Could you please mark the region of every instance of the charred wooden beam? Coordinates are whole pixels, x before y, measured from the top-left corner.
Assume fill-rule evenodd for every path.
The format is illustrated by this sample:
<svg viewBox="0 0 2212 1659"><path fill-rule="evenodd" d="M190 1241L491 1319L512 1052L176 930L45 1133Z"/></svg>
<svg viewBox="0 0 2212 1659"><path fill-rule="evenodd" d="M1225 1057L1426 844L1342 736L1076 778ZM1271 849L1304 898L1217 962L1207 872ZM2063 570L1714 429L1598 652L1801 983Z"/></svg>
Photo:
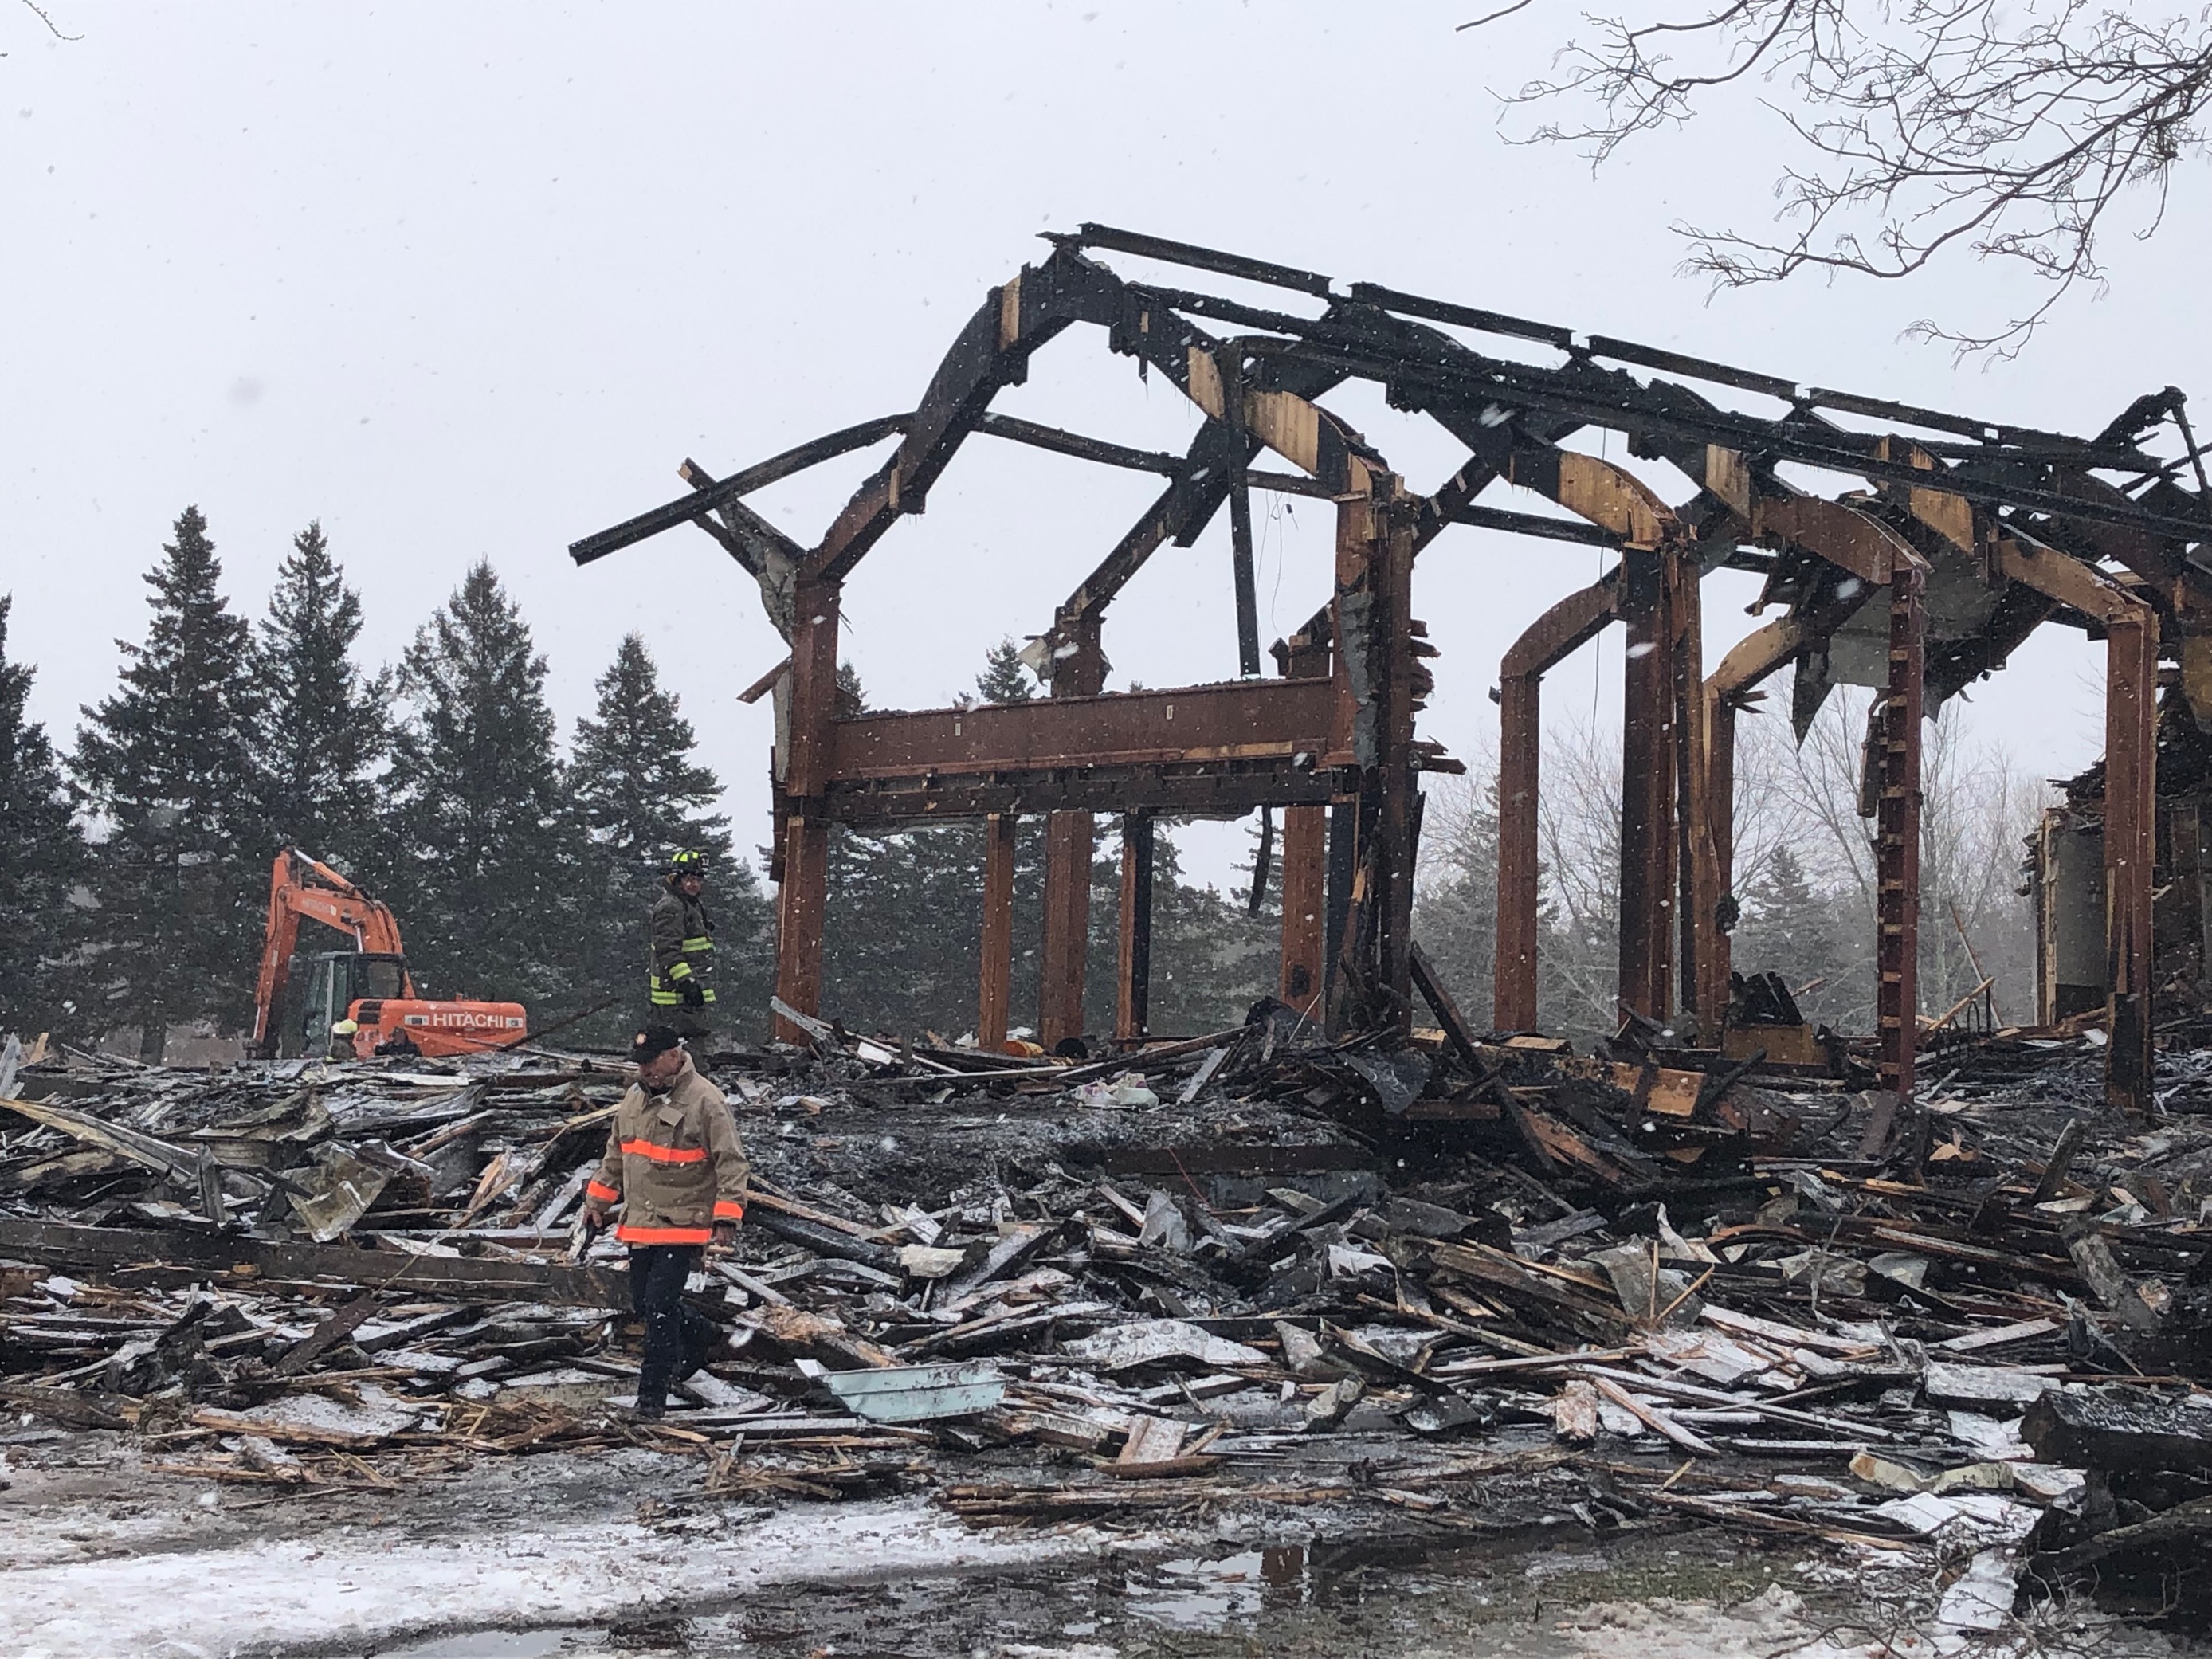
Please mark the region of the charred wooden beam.
<svg viewBox="0 0 2212 1659"><path fill-rule="evenodd" d="M870 446L905 431L912 416L904 413L878 417L815 439L743 470L694 495L672 501L570 544L569 555L577 565L587 564L662 532L696 520L700 514L823 462Z"/></svg>
<svg viewBox="0 0 2212 1659"><path fill-rule="evenodd" d="M1622 559L1619 604L1626 630L1624 683L1618 997L1626 1008L1662 1024L1669 1015L1675 854L1674 669L1671 618L1675 559L1653 548L1628 550Z"/></svg>
<svg viewBox="0 0 2212 1659"><path fill-rule="evenodd" d="M1921 811L1921 753L1924 646L1923 564L1915 559L1901 561L1891 573L1888 681L1876 717L1878 798L1876 803L1877 954L1877 1030L1881 1086L1908 1101L1913 1093L1917 1036L1917 964Z"/></svg>
<svg viewBox="0 0 2212 1659"><path fill-rule="evenodd" d="M1118 933L1115 1039L1133 1045L1149 1035L1149 985L1151 974L1154 853L1154 817L1149 811L1138 810L1123 814Z"/></svg>
<svg viewBox="0 0 2212 1659"><path fill-rule="evenodd" d="M1013 953L1012 927L1018 821L1013 813L995 813L986 819L977 1035L978 1045L987 1050L1004 1046L1008 1036Z"/></svg>
<svg viewBox="0 0 2212 1659"><path fill-rule="evenodd" d="M1500 1030L1533 1030L1538 1021L1538 945L1540 904L1540 876L1538 848L1540 754L1540 684L1543 674L1591 639L1617 616L1618 583L1610 575L1555 604L1515 641L1502 661L1498 692L1501 723L1498 795L1499 842L1497 954L1493 975L1493 1025Z"/></svg>

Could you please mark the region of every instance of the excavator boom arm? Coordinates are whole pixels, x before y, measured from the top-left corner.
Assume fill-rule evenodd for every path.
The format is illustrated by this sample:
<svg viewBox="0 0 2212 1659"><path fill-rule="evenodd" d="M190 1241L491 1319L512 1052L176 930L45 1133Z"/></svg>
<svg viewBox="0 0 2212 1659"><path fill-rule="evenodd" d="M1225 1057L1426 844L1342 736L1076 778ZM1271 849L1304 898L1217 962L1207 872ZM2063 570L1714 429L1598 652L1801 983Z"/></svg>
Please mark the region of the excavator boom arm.
<svg viewBox="0 0 2212 1659"><path fill-rule="evenodd" d="M250 1052L264 1055L274 1052L273 1024L288 984L301 919L308 919L353 936L357 949L367 953L403 955L400 931L393 913L337 871L289 846L281 850L274 861L264 951L257 981L255 1021Z"/></svg>

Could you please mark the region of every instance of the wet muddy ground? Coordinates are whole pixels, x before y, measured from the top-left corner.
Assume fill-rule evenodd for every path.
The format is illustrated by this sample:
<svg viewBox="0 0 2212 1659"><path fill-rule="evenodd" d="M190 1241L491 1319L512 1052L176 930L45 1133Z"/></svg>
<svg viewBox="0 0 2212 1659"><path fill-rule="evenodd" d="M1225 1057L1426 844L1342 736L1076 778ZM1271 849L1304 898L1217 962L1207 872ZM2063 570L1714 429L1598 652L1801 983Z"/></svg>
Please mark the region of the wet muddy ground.
<svg viewBox="0 0 2212 1659"><path fill-rule="evenodd" d="M1450 1654L1656 1653L1638 1626L1662 1603L1671 1648L1688 1639L1703 1654L1765 1653L1784 1645L1822 1603L1841 1613L1850 1600L1840 1588L1812 1583L1793 1562L1735 1552L1723 1541L1701 1537L1602 1550L1585 1542L1536 1548L1500 1540L1471 1545L1396 1540L1286 1545L1182 1557L1111 1559L1073 1568L1007 1575L797 1587L688 1618L446 1637L385 1650L390 1659L586 1659L598 1655L714 1659L716 1656L848 1656L855 1659L976 1654L1035 1659L1153 1659L1153 1656L1360 1656L1364 1659Z"/></svg>
<svg viewBox="0 0 2212 1659"><path fill-rule="evenodd" d="M703 1497L695 1462L644 1452L499 1460L398 1491L264 1498L170 1474L112 1437L40 1435L8 1446L0 1504L0 1656L385 1656L395 1659L1107 1659L1481 1656L1540 1659L1916 1659L1978 1653L2160 1656L2191 1649L2179 1632L2078 1607L1975 1637L1936 1626L1927 1564L1659 1525L1595 1534L1573 1522L1486 1535L1379 1534L1357 1516L1310 1507L1273 1515L1250 1507L1160 1517L1148 1529L964 1526L925 1499L772 1505Z"/></svg>

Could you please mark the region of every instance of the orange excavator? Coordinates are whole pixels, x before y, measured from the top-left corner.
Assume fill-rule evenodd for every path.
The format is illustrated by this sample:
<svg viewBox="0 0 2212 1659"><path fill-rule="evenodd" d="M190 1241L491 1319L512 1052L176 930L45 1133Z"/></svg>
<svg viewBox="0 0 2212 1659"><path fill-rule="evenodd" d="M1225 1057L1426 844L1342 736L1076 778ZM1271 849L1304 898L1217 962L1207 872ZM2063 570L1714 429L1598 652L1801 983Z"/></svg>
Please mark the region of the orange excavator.
<svg viewBox="0 0 2212 1659"><path fill-rule="evenodd" d="M526 1010L519 1003L419 999L406 967L398 921L389 908L333 869L294 848L281 849L274 863L264 952L258 980L255 1025L248 1052L263 1059L285 1053L325 1054L336 1022L355 1021L354 1053L365 1059L382 1048L434 1057L477 1053L517 1041L528 1030ZM353 936L354 951L319 952L307 958L304 1009L295 1025L282 1017L303 918Z"/></svg>

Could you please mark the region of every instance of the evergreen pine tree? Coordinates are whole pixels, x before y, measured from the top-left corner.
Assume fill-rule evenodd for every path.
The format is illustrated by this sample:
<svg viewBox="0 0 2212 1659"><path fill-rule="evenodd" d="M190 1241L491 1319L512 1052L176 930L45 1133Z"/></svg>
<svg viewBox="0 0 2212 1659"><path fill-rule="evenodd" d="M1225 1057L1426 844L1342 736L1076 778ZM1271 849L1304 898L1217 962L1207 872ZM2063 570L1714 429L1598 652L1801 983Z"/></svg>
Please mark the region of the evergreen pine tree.
<svg viewBox="0 0 2212 1659"><path fill-rule="evenodd" d="M1746 887L1746 915L1734 933L1730 955L1735 972L1778 972L1793 988L1809 987L1800 999L1800 1008L1810 1020L1833 1021L1840 1018L1856 988L1854 970L1865 950L1849 943L1834 898L1816 890L1796 853L1787 844L1777 847Z"/></svg>
<svg viewBox="0 0 2212 1659"><path fill-rule="evenodd" d="M1466 1018L1486 1027L1493 1005L1498 916L1498 813L1495 779L1485 785L1430 791L1424 818L1423 866L1416 880L1414 933Z"/></svg>
<svg viewBox="0 0 2212 1659"><path fill-rule="evenodd" d="M390 775L397 855L388 891L404 925L411 970L425 994L484 996L525 1002L534 1021L559 1017L580 974L580 954L573 911L579 886L573 823L560 787L554 717L544 696L547 667L520 613L486 560L474 566L447 603L423 625L404 655L398 679L404 715L393 736Z"/></svg>
<svg viewBox="0 0 2212 1659"><path fill-rule="evenodd" d="M88 1024L89 1011L80 1006L82 971L75 959L84 943L83 914L72 896L89 871L88 854L44 726L28 720L26 708L33 671L6 658L7 629L11 598L0 594L0 1033L55 1030L72 1034Z"/></svg>
<svg viewBox="0 0 2212 1659"><path fill-rule="evenodd" d="M674 695L663 689L643 637L633 632L623 639L612 664L596 683L596 715L579 720L568 769L569 793L587 839L580 908L585 978L598 996L624 994L623 1008L597 1024L606 1036L644 1004L648 960L647 917L672 854L687 848L704 853L709 862L708 906L717 932L718 1020L734 1036L751 1038L764 1030L773 976L770 908L750 866L732 856L727 817L712 810L722 790L714 773L694 760L697 738Z"/></svg>
<svg viewBox="0 0 2212 1659"><path fill-rule="evenodd" d="M111 1016L141 1027L141 1057L158 1060L170 1022L208 1016L235 1030L248 1018L271 846L252 817L258 781L252 750L258 717L247 624L231 612L217 588L221 568L196 506L179 514L164 558L147 577L154 617L143 645L125 644L121 690L86 714L72 767L83 797L107 830L94 888L101 909L96 922L114 984Z"/></svg>
<svg viewBox="0 0 2212 1659"><path fill-rule="evenodd" d="M986 702L1000 704L1024 703L1033 699L1036 685L1021 660L1018 646L1008 637L988 651L985 668L976 682L977 695Z"/></svg>
<svg viewBox="0 0 2212 1659"><path fill-rule="evenodd" d="M388 744L389 678L364 678L350 658L363 624L360 598L346 583L318 521L295 536L293 551L281 565L267 615L259 625L256 652L261 709L258 749L264 776L263 813L276 837L355 872L374 866L372 843L378 820L371 777Z"/></svg>

